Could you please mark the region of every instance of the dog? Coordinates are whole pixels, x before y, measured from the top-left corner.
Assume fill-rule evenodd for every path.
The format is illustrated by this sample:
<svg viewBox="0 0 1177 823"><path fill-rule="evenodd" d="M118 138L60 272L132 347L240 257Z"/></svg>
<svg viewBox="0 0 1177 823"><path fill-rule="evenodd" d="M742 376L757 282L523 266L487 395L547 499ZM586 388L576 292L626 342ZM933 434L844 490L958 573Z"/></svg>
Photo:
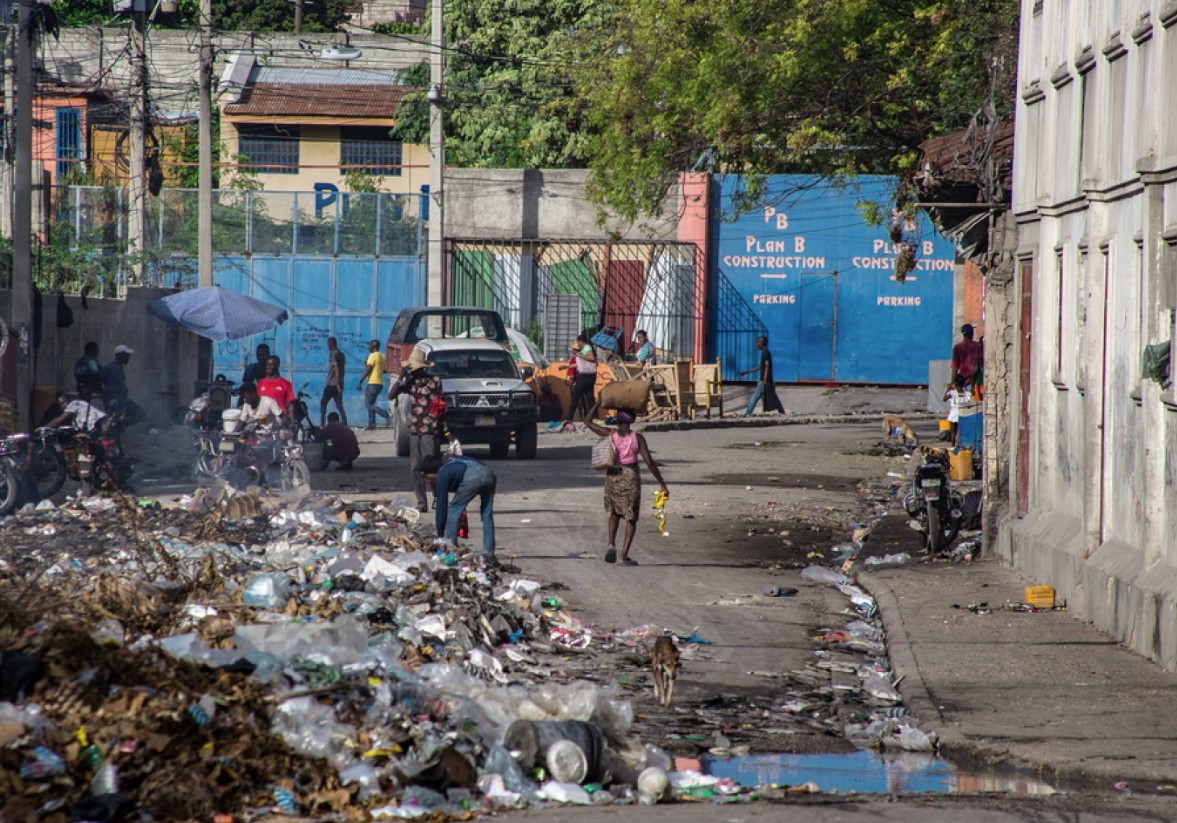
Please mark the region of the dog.
<svg viewBox="0 0 1177 823"><path fill-rule="evenodd" d="M651 661L653 673L655 695L660 704L664 706L669 706L673 697L674 685L680 662L680 653L672 638L667 636L661 636L655 641Z"/></svg>
<svg viewBox="0 0 1177 823"><path fill-rule="evenodd" d="M882 419L882 428L884 435L888 437L902 435L904 443L917 446L920 444L919 438L909 424L901 418L893 415L885 415Z"/></svg>

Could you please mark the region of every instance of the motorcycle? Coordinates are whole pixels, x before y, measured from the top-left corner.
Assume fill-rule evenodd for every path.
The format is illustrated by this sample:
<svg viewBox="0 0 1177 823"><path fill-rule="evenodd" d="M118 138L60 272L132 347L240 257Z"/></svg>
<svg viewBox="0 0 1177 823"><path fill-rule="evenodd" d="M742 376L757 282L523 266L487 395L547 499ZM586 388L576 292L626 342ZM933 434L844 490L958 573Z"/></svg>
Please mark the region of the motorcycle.
<svg viewBox="0 0 1177 823"><path fill-rule="evenodd" d="M217 445L217 456L213 462L213 474L238 489L244 489L251 485L256 485L279 489L284 492L310 487L310 472L303 458L303 446L292 440L275 438L254 433L236 433L222 432Z"/></svg>
<svg viewBox="0 0 1177 823"><path fill-rule="evenodd" d="M24 460L23 453L27 436L23 435L17 435L0 438L0 516L5 516L11 513L15 508L20 495L18 473L18 467Z"/></svg>
<svg viewBox="0 0 1177 823"><path fill-rule="evenodd" d="M221 428L222 409L214 408L209 399L209 395L205 394L191 402L185 415L185 423L188 427L192 443L197 453L194 469L195 474L198 479L210 477L215 473L214 462L218 455L219 432Z"/></svg>
<svg viewBox="0 0 1177 823"><path fill-rule="evenodd" d="M131 463L125 456L122 450L120 435L123 413L119 412L103 418L93 431L82 431L75 434L74 440L77 447L78 472L80 481L90 486L93 493L103 490L128 490L129 481L134 471Z"/></svg>
<svg viewBox="0 0 1177 823"><path fill-rule="evenodd" d="M289 411L293 419L295 439L300 443L314 442L318 439L319 428L313 424L306 399L312 396L303 390L310 384L306 384L297 392L296 399L290 404Z"/></svg>
<svg viewBox="0 0 1177 823"><path fill-rule="evenodd" d="M68 477L78 480L77 452L74 442L76 432L73 427L65 427L55 428L46 426L36 429L33 436L34 442L31 468L39 499L43 500L51 497L59 491Z"/></svg>
<svg viewBox="0 0 1177 823"><path fill-rule="evenodd" d="M947 550L960 531L963 507L963 497L950 486L947 453L928 453L916 469L911 492L904 498L904 506L911 519L911 527L921 533L921 544L926 554L933 554Z"/></svg>

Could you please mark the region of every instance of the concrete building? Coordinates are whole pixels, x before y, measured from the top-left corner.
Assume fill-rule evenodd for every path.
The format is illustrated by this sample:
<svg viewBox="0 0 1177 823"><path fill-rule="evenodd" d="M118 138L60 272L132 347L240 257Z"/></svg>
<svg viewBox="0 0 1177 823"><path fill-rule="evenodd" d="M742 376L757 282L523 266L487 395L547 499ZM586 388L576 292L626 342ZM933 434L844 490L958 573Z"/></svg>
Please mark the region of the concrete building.
<svg viewBox="0 0 1177 823"><path fill-rule="evenodd" d="M1010 509L993 542L1000 554L1039 583L1053 585L1077 617L1090 620L1133 649L1177 670L1177 395L1170 381L1142 377L1142 351L1149 345L1171 343L1177 308L1177 119L1170 102L1177 79L1177 4L1166 0L1089 0L1080 4L1026 0L1022 3L1013 207L1018 224L1014 322L1009 409L1015 417L1008 458Z"/></svg>
<svg viewBox="0 0 1177 823"><path fill-rule="evenodd" d="M398 73L384 70L316 67L280 68L259 65L255 55L243 52L232 56L220 83L221 137L228 158L236 158L238 171L250 173L265 190L307 191L324 182L345 190L345 175L354 171L380 180L380 189L392 193L417 193L429 180L428 146L420 144L404 144L389 137L389 129L396 121L400 101L410 89L400 84Z"/></svg>

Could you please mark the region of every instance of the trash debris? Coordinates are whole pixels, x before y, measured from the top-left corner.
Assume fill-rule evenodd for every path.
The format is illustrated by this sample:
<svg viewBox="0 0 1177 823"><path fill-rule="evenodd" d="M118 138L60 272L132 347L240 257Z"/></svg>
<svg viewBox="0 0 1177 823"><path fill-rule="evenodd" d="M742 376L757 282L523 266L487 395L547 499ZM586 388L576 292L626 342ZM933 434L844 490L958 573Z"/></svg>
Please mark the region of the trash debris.
<svg viewBox="0 0 1177 823"><path fill-rule="evenodd" d="M541 802L596 804L637 800L639 776L652 767L669 767L669 757L635 737L633 710L618 688L579 678L568 657L607 641L536 582L505 574L476 555L433 545L432 524L404 503L375 506L310 495L276 510L263 498L212 492L176 504L144 505L124 498L83 498L0 522L0 690L0 786L74 819L108 819L133 812L183 819L248 819L271 812L351 819L470 815ZM682 638L685 656L707 643L694 629ZM241 500L242 518L227 517L230 500ZM609 637L609 645L624 649L624 636Z"/></svg>

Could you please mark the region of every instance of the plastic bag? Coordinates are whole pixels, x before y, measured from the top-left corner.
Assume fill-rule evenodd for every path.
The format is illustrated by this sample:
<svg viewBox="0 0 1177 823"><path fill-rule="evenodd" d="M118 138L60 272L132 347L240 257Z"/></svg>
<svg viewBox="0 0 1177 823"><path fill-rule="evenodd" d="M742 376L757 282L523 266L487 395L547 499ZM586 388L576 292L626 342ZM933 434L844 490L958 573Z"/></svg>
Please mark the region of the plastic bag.
<svg viewBox="0 0 1177 823"><path fill-rule="evenodd" d="M1145 347L1142 360L1142 377L1153 380L1164 389L1170 382L1170 366L1171 344L1169 340L1164 342L1150 345Z"/></svg>

